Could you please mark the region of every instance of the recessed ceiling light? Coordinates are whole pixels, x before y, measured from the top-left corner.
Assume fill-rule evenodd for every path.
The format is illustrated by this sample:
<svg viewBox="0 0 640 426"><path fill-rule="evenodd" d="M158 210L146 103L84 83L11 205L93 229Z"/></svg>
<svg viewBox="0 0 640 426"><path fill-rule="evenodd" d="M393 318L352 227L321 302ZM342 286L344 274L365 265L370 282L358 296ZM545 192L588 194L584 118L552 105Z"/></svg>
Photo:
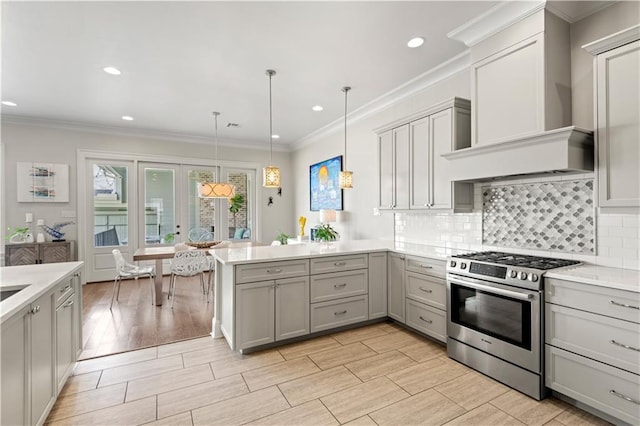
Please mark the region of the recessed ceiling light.
<svg viewBox="0 0 640 426"><path fill-rule="evenodd" d="M17 104L13 102L9 101L2 101L1 103L4 105L13 107L17 106Z"/></svg>
<svg viewBox="0 0 640 426"><path fill-rule="evenodd" d="M317 112L322 111L323 111L323 107L319 105L317 105L312 107L312 110Z"/></svg>
<svg viewBox="0 0 640 426"><path fill-rule="evenodd" d="M135 119L131 116L125 115L126 116L122 116L122 120L128 121L132 121Z"/></svg>
<svg viewBox="0 0 640 426"><path fill-rule="evenodd" d="M424 38L420 37L415 37L408 41L407 46L411 48L416 48L420 46L424 43Z"/></svg>
<svg viewBox="0 0 640 426"><path fill-rule="evenodd" d="M103 68L104 72L105 72L112 75L121 75L121 71L120 70L116 68L111 66L108 66Z"/></svg>
<svg viewBox="0 0 640 426"><path fill-rule="evenodd" d="M274 139L279 139L280 136L277 134L273 134L272 137Z"/></svg>

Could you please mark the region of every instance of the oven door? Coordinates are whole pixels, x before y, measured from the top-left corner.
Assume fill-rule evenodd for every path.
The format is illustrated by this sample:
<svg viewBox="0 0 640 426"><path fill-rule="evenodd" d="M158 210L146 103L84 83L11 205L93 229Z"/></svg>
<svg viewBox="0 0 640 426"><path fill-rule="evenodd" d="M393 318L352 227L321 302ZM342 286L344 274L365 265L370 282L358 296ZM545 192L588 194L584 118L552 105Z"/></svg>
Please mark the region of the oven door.
<svg viewBox="0 0 640 426"><path fill-rule="evenodd" d="M536 373L541 373L541 292L502 285L477 279L447 274L447 332L449 337Z"/></svg>

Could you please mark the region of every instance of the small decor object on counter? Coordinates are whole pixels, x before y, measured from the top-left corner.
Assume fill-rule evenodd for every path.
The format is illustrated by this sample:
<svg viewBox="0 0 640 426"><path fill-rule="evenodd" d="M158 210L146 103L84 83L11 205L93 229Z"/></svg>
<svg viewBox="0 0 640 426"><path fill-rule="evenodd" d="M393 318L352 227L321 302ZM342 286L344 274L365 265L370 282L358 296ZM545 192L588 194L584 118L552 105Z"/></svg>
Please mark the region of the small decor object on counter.
<svg viewBox="0 0 640 426"><path fill-rule="evenodd" d="M283 232L282 232L276 236L275 240L280 242L282 246L283 245L287 245L288 243L288 239L292 238L292 237Z"/></svg>
<svg viewBox="0 0 640 426"><path fill-rule="evenodd" d="M7 227L7 235L4 239L8 239L10 243L16 243L33 242L33 237L30 233L28 227L19 227L15 228ZM32 241L28 241L30 236L31 240Z"/></svg>
<svg viewBox="0 0 640 426"><path fill-rule="evenodd" d="M307 219L303 216L300 216L298 220L300 228L300 236L303 237L305 236L305 227Z"/></svg>
<svg viewBox="0 0 640 426"><path fill-rule="evenodd" d="M70 220L69 222L56 223L52 227L42 224L42 229L53 238L53 242L60 242L65 241L63 237L64 237L65 233L61 231L62 227L72 224L76 224Z"/></svg>
<svg viewBox="0 0 640 426"><path fill-rule="evenodd" d="M221 243L221 241L190 241L183 244L200 249L210 248Z"/></svg>
<svg viewBox="0 0 640 426"><path fill-rule="evenodd" d="M333 228L332 228L330 224L326 223L316 227L314 233L314 239L316 240L328 242L329 241L335 241L339 237L339 233Z"/></svg>

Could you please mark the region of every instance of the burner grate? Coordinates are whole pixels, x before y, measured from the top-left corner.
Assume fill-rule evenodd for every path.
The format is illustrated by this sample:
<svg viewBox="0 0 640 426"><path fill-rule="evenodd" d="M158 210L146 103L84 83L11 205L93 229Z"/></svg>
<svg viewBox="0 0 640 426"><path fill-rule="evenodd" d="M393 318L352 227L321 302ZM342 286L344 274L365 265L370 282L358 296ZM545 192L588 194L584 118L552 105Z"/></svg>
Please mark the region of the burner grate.
<svg viewBox="0 0 640 426"><path fill-rule="evenodd" d="M515 266L524 267L542 270L546 270L578 264L581 262L573 260L549 258L527 255L514 254L490 251L488 252L478 252L461 255L452 256L458 258L493 263L501 265Z"/></svg>

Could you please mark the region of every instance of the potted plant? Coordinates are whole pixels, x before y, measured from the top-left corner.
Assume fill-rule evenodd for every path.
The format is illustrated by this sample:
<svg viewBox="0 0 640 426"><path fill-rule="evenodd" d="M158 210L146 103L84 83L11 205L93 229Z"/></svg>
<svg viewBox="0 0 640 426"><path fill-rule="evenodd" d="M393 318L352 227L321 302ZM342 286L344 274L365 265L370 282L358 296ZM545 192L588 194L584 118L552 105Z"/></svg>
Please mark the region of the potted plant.
<svg viewBox="0 0 640 426"><path fill-rule="evenodd" d="M276 236L275 240L279 241L281 244L282 245L287 245L288 243L288 239L292 237L283 232L282 232Z"/></svg>
<svg viewBox="0 0 640 426"><path fill-rule="evenodd" d="M235 229L237 226L236 222L236 218L237 214L241 208L243 208L245 200L244 201L244 196L241 194L237 194L230 198L229 199L229 212L231 212L233 216L234 226Z"/></svg>
<svg viewBox="0 0 640 426"><path fill-rule="evenodd" d="M29 236L29 227L18 227L14 228L8 227L7 230L7 235L4 239L8 239L10 243L17 243L26 242Z"/></svg>
<svg viewBox="0 0 640 426"><path fill-rule="evenodd" d="M333 228L332 228L330 224L326 223L327 224L322 224L316 227L314 235L316 240L327 242L330 241L335 241L339 237L339 233Z"/></svg>

